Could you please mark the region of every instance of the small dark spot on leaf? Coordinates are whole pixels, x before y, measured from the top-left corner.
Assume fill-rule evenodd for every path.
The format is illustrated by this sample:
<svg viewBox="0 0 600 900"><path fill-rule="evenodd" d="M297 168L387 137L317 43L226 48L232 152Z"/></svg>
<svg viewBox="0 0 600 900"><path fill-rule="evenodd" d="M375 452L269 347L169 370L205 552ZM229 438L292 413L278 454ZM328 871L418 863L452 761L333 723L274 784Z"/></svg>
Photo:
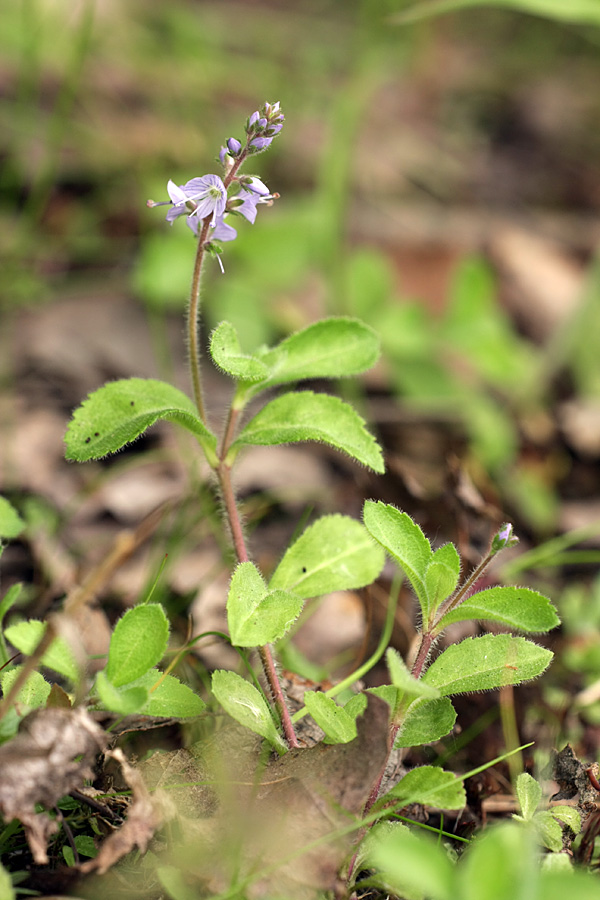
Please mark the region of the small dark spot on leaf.
<svg viewBox="0 0 600 900"><path fill-rule="evenodd" d="M130 406L134 406L135 405L135 401L133 400L131 401L130 402Z"/></svg>
<svg viewBox="0 0 600 900"><path fill-rule="evenodd" d="M88 436L85 440L85 442L86 444L90 442L91 440L92 439Z"/></svg>
<svg viewBox="0 0 600 900"><path fill-rule="evenodd" d="M307 569L304 565L302 568L302 573L306 573L307 571Z"/></svg>
<svg viewBox="0 0 600 900"><path fill-rule="evenodd" d="M94 435L96 437L98 437L99 436L99 432L95 432Z"/></svg>

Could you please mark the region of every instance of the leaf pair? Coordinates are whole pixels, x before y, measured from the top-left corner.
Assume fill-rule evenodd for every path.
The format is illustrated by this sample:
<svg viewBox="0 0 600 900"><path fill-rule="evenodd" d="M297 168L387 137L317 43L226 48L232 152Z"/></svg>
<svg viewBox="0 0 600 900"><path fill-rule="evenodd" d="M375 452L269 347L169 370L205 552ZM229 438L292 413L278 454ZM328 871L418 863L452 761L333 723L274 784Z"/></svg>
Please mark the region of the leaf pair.
<svg viewBox="0 0 600 900"><path fill-rule="evenodd" d="M156 604L149 604L135 607L127 611L117 623L112 634L106 668L97 674L95 686L102 705L107 709L123 715L140 712L146 715L185 718L199 715L205 709L205 703L189 688L173 676L162 674L155 666L162 658L167 648L169 631L168 621L162 607Z"/></svg>
<svg viewBox="0 0 600 900"><path fill-rule="evenodd" d="M535 633L547 632L558 625L560 621L549 599L530 589L511 586L498 586L475 593L435 621L436 613L444 602L456 590L460 572L460 559L455 547L450 542L434 552L419 526L406 514L392 506L379 502L367 501L364 510L364 523L369 532L385 549L405 573L420 603L424 628L437 635L449 624L461 621L475 620L495 622L517 630Z"/></svg>
<svg viewBox="0 0 600 900"><path fill-rule="evenodd" d="M233 405L241 410L252 395L265 388L303 379L357 374L370 367L378 357L378 341L371 329L356 320L343 318L325 320L292 335L275 348L253 356L242 354L235 329L228 323L222 323L212 335L211 352L217 365L241 383ZM75 412L65 436L67 459L82 461L97 459L119 450L138 437L159 420L172 421L189 430L198 440L210 464L215 468L218 464L216 435L204 424L191 400L175 387L154 379L131 378L107 384L91 394ZM301 441L317 441L326 443L378 472L385 471L381 451L362 419L351 406L334 396L304 391L285 394L271 401L246 425L229 451L226 464L231 465L238 451L249 445L273 445Z"/></svg>
<svg viewBox="0 0 600 900"><path fill-rule="evenodd" d="M256 395L260 391L282 384L308 379L323 378L336 378L360 374L373 366L379 355L379 341L374 331L356 319L344 317L334 317L317 322L289 336L273 349L265 348L252 355L242 353L236 329L228 322L222 322L212 333L210 344L210 353L216 365L237 381L244 382L242 389L246 398Z"/></svg>

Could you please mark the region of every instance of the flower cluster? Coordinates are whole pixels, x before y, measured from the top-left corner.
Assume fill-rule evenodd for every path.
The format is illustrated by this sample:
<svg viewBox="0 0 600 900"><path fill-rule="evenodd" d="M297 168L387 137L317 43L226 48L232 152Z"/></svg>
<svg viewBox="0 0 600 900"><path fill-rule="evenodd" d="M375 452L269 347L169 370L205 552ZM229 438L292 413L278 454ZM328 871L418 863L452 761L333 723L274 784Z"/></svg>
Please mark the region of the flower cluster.
<svg viewBox="0 0 600 900"><path fill-rule="evenodd" d="M147 206L171 205L166 217L171 224L180 216L185 215L187 224L197 236L202 236L204 248L216 255L222 270L219 245L214 243L235 240L238 231L224 220L229 213L240 215L253 224L256 218L258 204L271 204L279 195L270 193L269 188L257 177L237 174L246 158L263 151L269 147L273 139L281 130L284 120L279 103L265 103L261 109L254 112L247 120L245 128L246 136L245 144L232 137L228 139L219 154L219 160L223 168L223 178L213 173L198 177L178 186L170 179L167 186L170 201L156 202L149 200Z"/></svg>

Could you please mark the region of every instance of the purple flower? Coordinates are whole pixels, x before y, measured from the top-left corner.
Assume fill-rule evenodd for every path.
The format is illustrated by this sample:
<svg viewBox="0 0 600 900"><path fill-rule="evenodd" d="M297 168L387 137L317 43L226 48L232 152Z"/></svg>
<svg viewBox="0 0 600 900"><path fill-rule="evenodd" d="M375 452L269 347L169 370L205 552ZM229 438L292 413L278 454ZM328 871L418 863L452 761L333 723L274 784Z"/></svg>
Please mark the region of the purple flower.
<svg viewBox="0 0 600 900"><path fill-rule="evenodd" d="M184 185L178 186L172 181L168 181L168 192L173 205L167 214L166 219L171 223L181 215L188 215L188 224L197 234L197 222L191 223L189 218L204 219L212 213L214 223L216 218L223 215L227 199L227 194L223 183L219 175L209 174L204 176L192 179Z"/></svg>
<svg viewBox="0 0 600 900"><path fill-rule="evenodd" d="M249 117L248 124L248 129L252 129L252 128L258 120L260 117L260 115L258 111L256 111L252 113L253 114Z"/></svg>
<svg viewBox="0 0 600 900"><path fill-rule="evenodd" d="M237 230L225 222L223 217L217 217L215 223L211 226L211 230L209 234L209 240L218 240L224 242L234 240L237 236Z"/></svg>

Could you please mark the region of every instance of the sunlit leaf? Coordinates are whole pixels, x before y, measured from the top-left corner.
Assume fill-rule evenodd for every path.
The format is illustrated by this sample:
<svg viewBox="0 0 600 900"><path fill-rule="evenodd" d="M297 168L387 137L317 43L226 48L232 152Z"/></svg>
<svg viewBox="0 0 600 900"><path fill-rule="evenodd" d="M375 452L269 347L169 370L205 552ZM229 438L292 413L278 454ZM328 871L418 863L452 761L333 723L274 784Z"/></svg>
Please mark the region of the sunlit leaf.
<svg viewBox="0 0 600 900"><path fill-rule="evenodd" d="M356 589L372 583L380 573L384 563L384 555L381 549L371 538L361 523L347 516L333 515L322 517L308 527L288 549L272 576L269 586L271 590L280 589L292 592L299 597L305 599L338 590Z"/></svg>
<svg viewBox="0 0 600 900"><path fill-rule="evenodd" d="M203 424L194 405L187 395L167 383L152 379L132 378L108 383L90 395L74 413L65 436L67 459L82 461L100 458L117 451L134 440L160 419L176 422L193 433L205 449L214 453L216 446L216 438Z"/></svg>
<svg viewBox="0 0 600 900"><path fill-rule="evenodd" d="M340 399L330 395L304 391L284 394L268 403L244 428L231 448L232 458L239 449L246 445L273 445L309 441L323 442L345 453L378 473L384 473L384 464L380 448L371 434L367 431L364 421L352 407Z"/></svg>
<svg viewBox="0 0 600 900"><path fill-rule="evenodd" d="M431 665L424 675L425 682L438 688L443 696L466 692L496 688L529 680L539 676L548 666L553 656L552 652L524 638L503 634L488 634L480 637L464 639L461 643L449 646Z"/></svg>

